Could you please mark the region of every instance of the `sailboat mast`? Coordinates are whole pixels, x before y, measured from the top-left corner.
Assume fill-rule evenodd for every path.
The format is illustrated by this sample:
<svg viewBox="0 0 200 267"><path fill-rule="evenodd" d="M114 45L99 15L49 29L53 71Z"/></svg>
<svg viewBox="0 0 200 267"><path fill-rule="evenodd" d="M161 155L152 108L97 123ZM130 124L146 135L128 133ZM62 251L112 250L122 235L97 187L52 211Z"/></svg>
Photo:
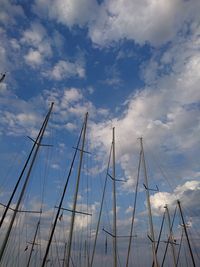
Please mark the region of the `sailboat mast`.
<svg viewBox="0 0 200 267"><path fill-rule="evenodd" d="M30 265L30 263L33 251L34 251L34 247L37 235L40 223L40 221L38 221L36 228L35 234L34 237L32 244L30 253L27 265L27 267L31 266Z"/></svg>
<svg viewBox="0 0 200 267"><path fill-rule="evenodd" d="M0 254L0 262L1 262L3 257L6 246L8 242L13 225L23 197L25 193L26 187L27 187L31 172L39 150L43 137L45 131L48 123L53 106L54 103L52 103L49 111L48 114L47 118L45 118L45 122L43 127L41 131L41 134L38 141L35 151L33 155L32 162L31 160L30 166L27 173L26 178L24 183L18 200L12 216L10 222L5 236L1 247Z"/></svg>
<svg viewBox="0 0 200 267"><path fill-rule="evenodd" d="M186 237L190 253L192 261L194 267L196 267L196 266L192 250L191 245L189 240L189 236L188 235L186 226L182 211L181 205L179 200L177 200L178 205L180 212L183 225L184 230Z"/></svg>
<svg viewBox="0 0 200 267"><path fill-rule="evenodd" d="M168 221L169 231L169 240L168 240L171 246L173 258L173 263L175 267L176 267L176 257L174 244L173 241L174 243L173 236L172 227L170 217L168 206L166 205L165 207Z"/></svg>
<svg viewBox="0 0 200 267"><path fill-rule="evenodd" d="M117 228L116 207L116 185L115 180L116 176L115 169L115 129L113 126L113 131L112 146L113 150L112 151L112 158L113 162L112 168L113 186L113 266L116 267L117 267Z"/></svg>
<svg viewBox="0 0 200 267"><path fill-rule="evenodd" d="M4 211L0 221L0 227L1 227L3 223L9 209L12 201L17 190L20 182L23 176L28 164L29 163L34 150L36 146L41 135L42 129L43 131L44 126L46 123L47 119L50 115L52 109L51 107L47 114L44 120L37 137L33 145L29 154L22 170L19 177L18 178L17 182L13 190L9 200ZM53 108L53 104L52 102L52 106Z"/></svg>
<svg viewBox="0 0 200 267"><path fill-rule="evenodd" d="M141 136L140 141L141 148L142 154L142 159L144 171L144 177L146 190L147 208L148 208L149 220L150 230L152 242L152 250L154 263L155 267L159 267L157 258L155 242L155 237L153 225L152 214L151 208L150 197L148 183L148 179L146 165L143 146L143 140Z"/></svg>
<svg viewBox="0 0 200 267"><path fill-rule="evenodd" d="M97 239L99 231L100 222L103 209L104 200L105 196L106 189L108 177L108 172L110 164L110 162L112 151L112 146L111 144L111 148L110 150L108 162L106 174L103 190L101 202L99 214L98 219L96 230L94 241L94 243L92 253L90 265L90 267L94 266L93 265L94 259L96 248Z"/></svg>
<svg viewBox="0 0 200 267"><path fill-rule="evenodd" d="M55 218L54 222L53 223L50 235L43 259L41 267L44 267L46 263L46 262L49 252L53 237L57 223L62 206L64 199L66 191L69 181L71 175L75 160L78 150L78 149L82 135L84 126L84 123L80 133L76 147L70 167L66 182L64 187L63 191L58 208ZM67 242L65 245L65 251L66 251ZM63 267L64 265L64 259L63 261ZM65 256L65 252L64 253Z"/></svg>
<svg viewBox="0 0 200 267"><path fill-rule="evenodd" d="M83 160L83 156L85 143L86 131L87 125L88 113L86 113L85 122L83 131L83 135L82 144L80 152L80 158L78 171L76 187L73 204L72 213L70 229L68 245L67 254L67 256L65 264L66 267L69 267L70 260L71 254L71 248L72 244L73 232L75 220L75 215L77 203L78 192L79 188L80 179L82 164Z"/></svg>
<svg viewBox="0 0 200 267"><path fill-rule="evenodd" d="M131 225L129 241L128 247L128 251L126 261L126 267L130 266L129 265L129 262L131 246L132 241L133 229L135 218L136 207L137 201L138 190L139 182L140 171L141 163L142 150L140 150L139 163L138 165L137 176L135 191L134 205L132 215Z"/></svg>

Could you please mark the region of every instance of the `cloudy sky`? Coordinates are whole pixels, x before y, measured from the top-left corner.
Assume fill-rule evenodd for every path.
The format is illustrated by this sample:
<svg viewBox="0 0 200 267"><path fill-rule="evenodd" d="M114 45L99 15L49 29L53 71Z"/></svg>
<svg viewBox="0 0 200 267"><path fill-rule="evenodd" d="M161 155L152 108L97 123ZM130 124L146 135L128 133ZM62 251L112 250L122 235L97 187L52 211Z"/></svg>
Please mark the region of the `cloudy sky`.
<svg viewBox="0 0 200 267"><path fill-rule="evenodd" d="M18 169L22 167L32 143L26 136L35 137L52 100L55 104L47 130L45 143L53 142L53 148L42 149L40 157L42 161L48 162L48 172L39 161L34 173L39 169L41 177L46 172L48 188L45 197L46 215L59 199L58 194L62 188L76 141L86 112L89 112L87 139L87 146L94 156L88 160L89 185L91 210L98 213L100 197L98 178L103 179L112 137L112 127L115 127L116 137L116 159L118 176L128 181L117 185L118 222L120 231L124 234L125 227L130 227L130 222L133 204L133 192L137 174L137 167L140 148L138 138L142 136L144 140L144 146L151 188L159 187L159 192L151 192L152 211L156 218L160 216L166 203L173 206L178 197L182 202L188 221L195 232L195 226L199 221L200 184L199 153L200 140L199 136L200 128L200 72L200 0L194 0L47 0L23 1L0 0L0 73L6 73L6 77L0 84L0 121L1 197L5 204L16 181L15 175L19 173ZM146 211L143 180L140 184L138 221L142 220ZM32 193L35 197L35 207L39 205L37 195L38 188L34 179L31 183ZM76 224L83 228L92 223L87 220ZM83 206L87 203L83 192L79 197ZM122 246L127 247L127 241Z"/></svg>

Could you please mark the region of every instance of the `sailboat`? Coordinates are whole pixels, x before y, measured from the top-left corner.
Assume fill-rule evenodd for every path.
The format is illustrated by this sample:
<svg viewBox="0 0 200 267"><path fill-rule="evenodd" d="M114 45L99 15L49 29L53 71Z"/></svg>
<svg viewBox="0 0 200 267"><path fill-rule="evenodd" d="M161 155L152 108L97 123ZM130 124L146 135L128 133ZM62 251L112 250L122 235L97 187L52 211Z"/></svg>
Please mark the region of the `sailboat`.
<svg viewBox="0 0 200 267"><path fill-rule="evenodd" d="M134 234L134 227L136 220L136 213L140 174L141 168L143 168L144 176L144 181L143 186L146 193L146 199L147 215L149 219L149 231L146 235L146 240L151 247L151 260L147 265L158 267L165 266L166 259L166 255L170 253L168 247L171 247L171 258L167 260L175 266L179 266L180 262L182 241L185 237L190 258L188 261L192 266L197 266L190 239L187 225L185 221L180 201L178 199L176 210L179 209L181 221L181 235L179 238L180 243L175 242L173 230L175 215L172 220L170 214L168 206L166 205L158 237L155 232L150 196L150 191L157 191L158 187L155 189L150 189L143 144L143 139L139 137L140 145L139 160L131 222L129 226L126 230L126 235L120 235L118 230L117 209L117 198L116 182L124 183L126 180L116 178L115 133L115 128L112 129L112 139L104 183L99 208L99 213L96 220L93 224L94 229L88 229L88 217L93 217L93 214L87 209L80 209L78 204L81 179L81 175L84 165L84 155L91 153L86 150L86 133L87 129L88 113L86 113L85 117L78 139L70 165L68 173L63 186L60 191L60 195L56 205L47 229L42 228L43 219L47 215L43 209L44 203L41 205L39 210L26 210L24 203L26 192L31 181L31 174L36 163L39 151L43 147L47 147L51 148L51 144L44 144L43 141L48 123L53 109L54 103L52 103L36 138L28 137L33 142L32 147L7 203L0 203L4 208L0 221L1 233L0 262L1 266L60 266L64 267L79 266L91 267L102 266L99 257L106 257L108 251L113 255L109 258L113 267L122 266L137 266L137 261L131 261L131 251L135 248L136 238ZM101 230L103 210L105 204L106 190L108 183L108 178L112 183L112 227L110 232L105 226ZM31 232L31 238L23 244L25 231L30 237L30 231L27 224L24 232L24 228L18 232L18 223L24 218L21 214L35 214L35 218L34 223L35 229ZM73 190L69 187L71 180L74 184L74 188L73 197L69 207L66 203L66 196L69 191L71 195ZM87 231L77 230L76 222L78 218L86 222ZM168 225L168 239L162 240L164 223L167 217ZM121 248L120 243L121 238L125 239L126 248L122 258L119 253ZM106 237L105 242L105 246L101 241L100 246L104 246L104 253L99 250L99 236L103 234ZM75 170L75 162L78 168L72 180L72 174ZM112 249L109 250L109 238L112 243ZM160 250L160 246L165 247L164 253ZM16 240L18 240L18 245L17 249L12 249L17 244ZM45 231L45 237L42 236ZM62 230L64 234L60 234Z"/></svg>

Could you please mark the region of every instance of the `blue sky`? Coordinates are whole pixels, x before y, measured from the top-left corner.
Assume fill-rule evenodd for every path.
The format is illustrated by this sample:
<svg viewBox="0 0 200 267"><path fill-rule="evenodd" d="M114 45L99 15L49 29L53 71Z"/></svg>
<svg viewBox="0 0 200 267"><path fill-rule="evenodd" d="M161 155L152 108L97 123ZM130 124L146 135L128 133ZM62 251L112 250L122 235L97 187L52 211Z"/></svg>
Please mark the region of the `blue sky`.
<svg viewBox="0 0 200 267"><path fill-rule="evenodd" d="M34 138L52 101L56 102L45 139L45 143L53 143L53 148L42 151L34 173L40 172L40 177L47 175L47 186L45 201L47 214L56 202L68 169L73 150L85 113L89 111L88 140L87 146L94 156L86 161L92 181L90 185L94 193L90 193L90 207L97 216L100 195L98 178L103 177L112 136L112 127L116 127L116 156L118 176L126 178L128 182L118 185L118 203L119 229L123 232L126 228L131 216L130 210L133 205L131 192L136 180L139 146L138 138L143 135L151 187L159 186L160 192L152 192L151 200L153 212L157 221L167 200L172 207L175 198L180 198L186 209L187 219L194 229L199 220L199 207L200 173L199 166L200 92L199 88L200 50L200 18L199 14L200 4L199 0L162 0L158 1L154 0L106 0L102 1L90 0L49 0L21 1L0 0L0 73L6 72L6 78L0 84L0 137L1 149L0 154L2 179L1 183L2 193L2 201L6 202L16 180L12 178L22 165L31 146L30 140L26 136ZM35 198L35 206L39 206L36 192L41 190L37 184L37 178L31 182L31 193ZM145 199L141 181L139 211L145 213ZM87 203L83 192L82 204ZM45 167L48 163L49 170L45 173ZM82 188L87 185L83 182ZM138 221L142 220L139 214Z"/></svg>

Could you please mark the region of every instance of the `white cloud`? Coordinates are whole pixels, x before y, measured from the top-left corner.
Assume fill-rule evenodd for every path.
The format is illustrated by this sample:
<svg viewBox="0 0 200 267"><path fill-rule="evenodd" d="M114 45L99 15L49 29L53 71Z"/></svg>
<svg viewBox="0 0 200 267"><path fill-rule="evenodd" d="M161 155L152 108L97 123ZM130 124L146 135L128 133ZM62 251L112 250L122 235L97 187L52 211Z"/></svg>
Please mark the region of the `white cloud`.
<svg viewBox="0 0 200 267"><path fill-rule="evenodd" d="M70 28L77 25L81 27L86 26L88 27L88 33L93 43L102 46L106 46L114 42L125 39L133 40L137 43L144 44L145 42L149 42L153 45L159 45L172 40L181 29L182 29L185 22L190 22L195 20L199 20L199 16L198 11L200 7L200 4L198 0L189 1L175 0L171 0L167 1L163 0L158 1L156 0L114 0L104 0L101 4L97 4L97 1L87 0L82 1L78 0L73 1L69 0L62 1L60 0L53 1L49 0L37 0L33 8L39 15L45 15L54 20L65 25Z"/></svg>
<svg viewBox="0 0 200 267"><path fill-rule="evenodd" d="M94 92L94 88L91 86L90 85L87 89L90 95L91 93L91 96Z"/></svg>
<svg viewBox="0 0 200 267"><path fill-rule="evenodd" d="M164 211L164 207L166 204L173 208L177 203L177 199L178 201L179 199L184 207L184 214L188 214L192 217L198 216L196 215L199 214L199 205L198 205L200 198L200 181L194 180L190 181L188 181L181 185L177 186L174 191L174 192L170 193L166 192L160 192L156 193L150 197L152 208L153 211L155 215L159 215L163 213Z"/></svg>
<svg viewBox="0 0 200 267"><path fill-rule="evenodd" d="M125 213L131 213L133 211L133 207L131 206L129 206L125 211Z"/></svg>
<svg viewBox="0 0 200 267"><path fill-rule="evenodd" d="M6 64L5 66L6 62L6 49L2 46L0 46L0 53L1 63L2 61L1 66L0 64L1 69L5 68Z"/></svg>
<svg viewBox="0 0 200 267"><path fill-rule="evenodd" d="M58 170L60 169L60 168L59 164L55 163L51 165L51 168Z"/></svg>
<svg viewBox="0 0 200 267"><path fill-rule="evenodd" d="M44 61L45 59L51 57L52 53L51 42L44 27L39 23L37 22L32 22L30 28L24 31L20 40L21 44L26 45L29 51L28 52L24 57L27 64L31 66L41 65Z"/></svg>
<svg viewBox="0 0 200 267"><path fill-rule="evenodd" d="M76 102L83 98L83 96L81 92L76 88L69 88L71 89L66 89L64 92L61 104L62 107L66 107L67 105L71 103Z"/></svg>
<svg viewBox="0 0 200 267"><path fill-rule="evenodd" d="M184 22L193 19L198 18L199 1L193 1L193 4L189 1L174 0L167 1L163 0L159 2L155 0L134 1L130 0L129 1L117 0L119 1L106 0L101 6L98 18L89 29L89 34L93 42L99 45L106 45L115 41L126 39L130 39L134 40L138 43L143 44L149 42L154 45L158 45L166 42L172 39L182 27Z"/></svg>
<svg viewBox="0 0 200 267"><path fill-rule="evenodd" d="M68 122L65 126L66 129L70 131L75 131L73 130L77 129L77 125L70 122Z"/></svg>
<svg viewBox="0 0 200 267"><path fill-rule="evenodd" d="M105 109L101 109L95 108L95 107L92 102L88 101L85 97L85 96L83 92L85 91L78 88L67 88L63 90L56 90L56 89L49 91L45 91L44 93L44 97L48 103L49 102L54 101L55 103L54 114L55 121L57 121L57 127L72 130L71 128L73 128L77 127L77 123L79 124L80 122L80 118L82 121L85 115L88 111L90 120L94 119L98 114L102 114L105 118L108 114L108 113Z"/></svg>
<svg viewBox="0 0 200 267"><path fill-rule="evenodd" d="M88 23L88 20L91 20L91 18L95 17L96 14L97 4L96 0L72 0L74 1L68 0L58 0L54 1L50 0L36 0L33 9L39 14L44 15L48 15L50 19L54 19L58 22L66 25L69 27L76 25L82 26Z"/></svg>
<svg viewBox="0 0 200 267"><path fill-rule="evenodd" d="M7 82L7 78L10 77L10 73L15 70L20 66L21 62L21 58L24 57L20 54L21 48L20 43L16 40L18 39L11 38L8 36L8 32L7 32L5 27L3 28L0 27L0 34L1 38L0 49L0 56L1 60L0 61L0 72L5 72L7 73L6 77L7 76L4 82Z"/></svg>
<svg viewBox="0 0 200 267"><path fill-rule="evenodd" d="M1 107L0 112L1 117L0 128L0 134L14 135L18 136L27 134L34 137L36 135L44 116L44 109L48 110L51 102L55 103L53 110L54 115L54 119L51 125L57 129L64 129L70 131L75 130L82 122L86 112L89 112L90 120L99 115L104 117L108 116L108 110L100 108L98 109L89 101L85 97L82 90L78 88L72 88L45 90L39 95L26 101L18 98L16 94L12 92L7 84L1 83L0 88L0 103Z"/></svg>
<svg viewBox="0 0 200 267"><path fill-rule="evenodd" d="M15 38L12 38L10 41L11 47L15 50L20 50L21 47L20 46L18 42Z"/></svg>
<svg viewBox="0 0 200 267"><path fill-rule="evenodd" d="M7 27L11 26L9 25L11 24L15 24L15 17L20 16L20 17L24 17L24 13L23 9L20 5L12 3L12 1L8 0L1 0L0 18L0 22L3 24Z"/></svg>
<svg viewBox="0 0 200 267"><path fill-rule="evenodd" d="M149 153L154 153L155 150L158 158L163 161L165 166L175 172L171 176L176 176L189 179L196 178L193 176L187 177L188 170L198 172L198 164L197 160L198 156L199 132L200 127L199 120L199 114L200 92L199 87L200 79L198 73L200 67L199 48L199 25L192 25L191 33L188 37L180 36L163 54L159 56L155 54L150 63L146 62L146 67L143 71L144 77L148 71L148 85L142 90L135 93L126 101L123 115L113 117L112 121L106 121L92 125L92 132L91 137L98 150L103 154L109 150L111 139L111 129L114 125L116 129L116 147L117 159L125 173L125 177L128 178L128 182L123 184L125 189L130 190L130 187L136 179L139 150L139 144L137 138L143 136L146 144L144 149ZM175 166L176 158L182 155L184 162L182 166ZM156 62L154 74L149 74L149 69L154 61ZM170 67L170 71L166 71L166 67Z"/></svg>
<svg viewBox="0 0 200 267"><path fill-rule="evenodd" d="M0 113L2 118L1 125L3 131L3 125L6 125L7 131L7 135L24 135L25 133L31 135L29 136L34 136L37 134L37 130L41 121L41 118L36 115L35 113L31 113L27 111L27 113L18 113L10 111L1 111Z"/></svg>
<svg viewBox="0 0 200 267"><path fill-rule="evenodd" d="M32 66L37 65L41 65L43 61L43 58L39 51L31 49L30 49L28 53L28 55L27 53L24 57L27 64Z"/></svg>
<svg viewBox="0 0 200 267"><path fill-rule="evenodd" d="M49 78L50 79L54 79L59 81L67 78L76 76L80 78L84 78L85 76L85 70L84 66L81 62L75 61L77 62L73 62L61 60L59 61L58 61L52 69L43 73L43 75Z"/></svg>

